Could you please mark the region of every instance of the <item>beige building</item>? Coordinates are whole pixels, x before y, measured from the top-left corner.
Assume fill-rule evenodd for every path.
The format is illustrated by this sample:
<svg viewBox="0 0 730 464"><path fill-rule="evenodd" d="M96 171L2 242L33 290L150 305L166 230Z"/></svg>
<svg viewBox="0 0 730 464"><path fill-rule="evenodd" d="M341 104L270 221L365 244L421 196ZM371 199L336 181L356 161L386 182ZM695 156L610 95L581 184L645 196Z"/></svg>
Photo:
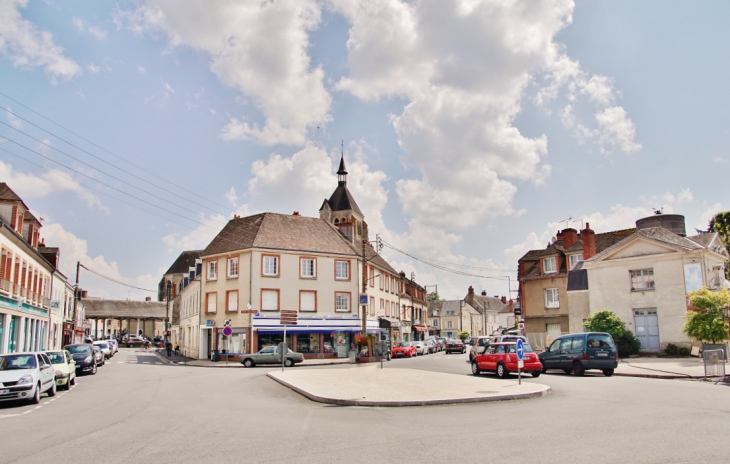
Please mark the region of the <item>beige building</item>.
<svg viewBox="0 0 730 464"><path fill-rule="evenodd" d="M472 334L473 335L491 335L497 333L502 329L511 328L515 326L514 310L514 302L511 300L508 301L506 297L491 297L487 296L486 291L482 291L481 295L476 295L473 287L470 285L467 295L464 300L476 309L480 314L482 321L481 325L483 329L480 333Z"/></svg>
<svg viewBox="0 0 730 464"><path fill-rule="evenodd" d="M684 216L661 214L638 220L636 232L583 263L587 276L589 310L591 314L604 309L611 310L627 324L627 328L633 331L642 345L643 351L657 351L665 348L668 343L688 345L688 340L682 329L687 308L686 296L690 292L704 286L714 290L729 285L724 276L724 266L728 258L728 252L717 233L707 233L686 237L685 232Z"/></svg>
<svg viewBox="0 0 730 464"><path fill-rule="evenodd" d="M477 335L477 332L481 330L481 314L472 306L464 300L442 300L429 302L428 313L432 324L439 327L439 335L448 338L458 338L460 331L467 331L471 335Z"/></svg>

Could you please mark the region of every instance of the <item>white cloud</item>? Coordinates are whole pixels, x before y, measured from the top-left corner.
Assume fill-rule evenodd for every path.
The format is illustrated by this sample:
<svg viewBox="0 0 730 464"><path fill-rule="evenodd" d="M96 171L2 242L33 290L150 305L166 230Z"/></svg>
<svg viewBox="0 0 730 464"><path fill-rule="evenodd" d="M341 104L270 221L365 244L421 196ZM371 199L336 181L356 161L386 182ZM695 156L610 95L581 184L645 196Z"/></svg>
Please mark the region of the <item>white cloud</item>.
<svg viewBox="0 0 730 464"><path fill-rule="evenodd" d="M321 18L320 5L313 0L304 0L293 2L254 2L244 3L232 1L188 3L185 8L179 8L178 3L171 0L151 0L133 11L118 11L115 20L119 28L125 20L129 30L137 34L164 32L168 36L170 48L185 46L208 53L211 58L211 70L223 83L239 90L251 100L264 117L263 125L238 117L232 117L220 134L226 140L251 139L267 145L279 144L304 145L308 129L330 121L331 97L323 86L324 72L320 67L312 68L307 49L309 45L308 33L319 25Z"/></svg>
<svg viewBox="0 0 730 464"><path fill-rule="evenodd" d="M87 64L87 68L91 74L98 74L100 70L100 68L99 66L92 63L88 65Z"/></svg>
<svg viewBox="0 0 730 464"><path fill-rule="evenodd" d="M87 34L99 40L102 40L106 39L106 31L103 29L92 25L88 25L82 18L76 17L72 20L77 30L80 34Z"/></svg>
<svg viewBox="0 0 730 464"><path fill-rule="evenodd" d="M599 142L602 152L606 152L611 151L611 147L618 147L622 152L629 153L641 149L641 144L634 142L636 134L635 126L622 107L615 106L607 108L596 114L596 118L599 128Z"/></svg>
<svg viewBox="0 0 730 464"><path fill-rule="evenodd" d="M48 31L39 29L35 24L22 18L19 9L26 7L28 0L7 0L0 3L0 52L11 60L13 66L23 69L42 66L51 77L53 83L57 77L69 79L82 73L81 67L73 60L65 56L63 48L54 43L53 35Z"/></svg>
<svg viewBox="0 0 730 464"><path fill-rule="evenodd" d="M111 214L109 208L105 206L97 196L86 189L80 184L64 173L54 170L49 171L40 175L31 174L15 171L11 164L0 161L0 178L5 182L20 196L25 199L36 198L43 198L53 194L65 192L71 192L75 194L86 203L89 208L97 208L107 214ZM44 148L48 147L40 145Z"/></svg>
<svg viewBox="0 0 730 464"><path fill-rule="evenodd" d="M231 189L225 193L224 197L235 207L237 203L238 198L234 187L231 187Z"/></svg>
<svg viewBox="0 0 730 464"><path fill-rule="evenodd" d="M6 113L7 115L8 122L13 128L17 129L21 129L23 126L22 121L11 112L13 110L9 107Z"/></svg>
<svg viewBox="0 0 730 464"><path fill-rule="evenodd" d="M146 74L146 68L144 66L140 65L138 65L137 68L138 73L141 74Z"/></svg>
<svg viewBox="0 0 730 464"><path fill-rule="evenodd" d="M163 88L163 93L165 98L169 98L171 96L175 93L175 91L169 83L161 79L161 83Z"/></svg>
<svg viewBox="0 0 730 464"><path fill-rule="evenodd" d="M720 156L718 156L713 159L713 162L720 164L725 164L729 162L730 162L727 158Z"/></svg>

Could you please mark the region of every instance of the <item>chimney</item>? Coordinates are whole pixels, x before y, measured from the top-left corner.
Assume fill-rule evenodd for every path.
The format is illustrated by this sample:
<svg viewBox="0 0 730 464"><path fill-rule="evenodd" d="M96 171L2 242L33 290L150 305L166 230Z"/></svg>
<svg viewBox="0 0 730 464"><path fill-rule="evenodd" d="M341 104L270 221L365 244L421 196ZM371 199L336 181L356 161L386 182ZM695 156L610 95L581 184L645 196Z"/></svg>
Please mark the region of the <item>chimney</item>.
<svg viewBox="0 0 730 464"><path fill-rule="evenodd" d="M145 299L146 302L151 302L151 297L147 296Z"/></svg>
<svg viewBox="0 0 730 464"><path fill-rule="evenodd" d="M558 231L556 234L556 241L560 241L564 239L563 233L562 231Z"/></svg>
<svg viewBox="0 0 730 464"><path fill-rule="evenodd" d="M503 304L507 304L507 301L506 296L503 296L502 295L501 300Z"/></svg>
<svg viewBox="0 0 730 464"><path fill-rule="evenodd" d="M586 227L580 233L583 244L583 259L586 260L594 256L596 253L595 232L590 229L589 223L586 223Z"/></svg>
<svg viewBox="0 0 730 464"><path fill-rule="evenodd" d="M474 294L474 290L473 286L469 286L468 291L468 297L473 298Z"/></svg>
<svg viewBox="0 0 730 464"><path fill-rule="evenodd" d="M234 220L239 219L240 219L240 216L236 214L234 214L233 217Z"/></svg>
<svg viewBox="0 0 730 464"><path fill-rule="evenodd" d="M485 291L484 289L481 293L482 296L486 297L487 295L486 289Z"/></svg>
<svg viewBox="0 0 730 464"><path fill-rule="evenodd" d="M511 299L510 298L508 305L509 303L509 311L512 313L514 313L514 301Z"/></svg>
<svg viewBox="0 0 730 464"><path fill-rule="evenodd" d="M578 241L578 234L576 230L572 228L567 228L562 231L564 245L563 245L565 249L568 249Z"/></svg>
<svg viewBox="0 0 730 464"><path fill-rule="evenodd" d="M293 214L294 216L298 216L300 215L299 211L294 211Z"/></svg>

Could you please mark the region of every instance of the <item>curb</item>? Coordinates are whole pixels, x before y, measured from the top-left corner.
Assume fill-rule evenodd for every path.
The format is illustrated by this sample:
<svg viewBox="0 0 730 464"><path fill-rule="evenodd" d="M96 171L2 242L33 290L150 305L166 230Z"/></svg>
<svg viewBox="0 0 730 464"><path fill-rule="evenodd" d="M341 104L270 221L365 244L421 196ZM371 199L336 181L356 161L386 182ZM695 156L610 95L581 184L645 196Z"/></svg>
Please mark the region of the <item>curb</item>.
<svg viewBox="0 0 730 464"><path fill-rule="evenodd" d="M232 364L227 366L225 364L211 365L206 365L182 363L178 363L174 361L168 360L165 356L161 355L156 351L153 351L154 355L167 364L171 365L204 368L244 368L241 364L237 362L232 362ZM348 362L326 362L328 363L306 364L302 363L291 367L311 367L335 365L345 365L350 363ZM275 366L273 363L271 366Z"/></svg>
<svg viewBox="0 0 730 464"><path fill-rule="evenodd" d="M681 374L672 375L662 374L644 374L626 373L622 373L614 372L614 376L630 377L641 378L662 379L669 380L675 380L679 379L692 380L704 379L704 376L693 376Z"/></svg>
<svg viewBox="0 0 730 464"><path fill-rule="evenodd" d="M487 402L527 399L541 397L551 393L552 388L546 385L544 390L530 393L508 394L498 396L484 397L477 397L446 399L432 400L394 401L377 401L354 399L345 399L324 397L313 394L284 380L271 375L271 373L267 373L267 377L315 402L344 406L390 407L429 406L435 405L456 404Z"/></svg>

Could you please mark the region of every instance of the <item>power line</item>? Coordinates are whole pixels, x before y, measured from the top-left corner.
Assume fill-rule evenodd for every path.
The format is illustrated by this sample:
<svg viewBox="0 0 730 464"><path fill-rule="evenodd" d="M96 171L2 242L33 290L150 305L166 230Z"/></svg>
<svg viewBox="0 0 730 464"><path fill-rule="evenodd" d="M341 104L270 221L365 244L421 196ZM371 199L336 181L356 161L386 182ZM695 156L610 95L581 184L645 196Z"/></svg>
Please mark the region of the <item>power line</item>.
<svg viewBox="0 0 730 464"><path fill-rule="evenodd" d="M156 293L158 290L152 290L146 289L139 287L133 286L120 281L109 277L95 271L91 269L80 263L79 262L79 266L92 273L102 278L110 281L127 287L152 293Z"/></svg>

